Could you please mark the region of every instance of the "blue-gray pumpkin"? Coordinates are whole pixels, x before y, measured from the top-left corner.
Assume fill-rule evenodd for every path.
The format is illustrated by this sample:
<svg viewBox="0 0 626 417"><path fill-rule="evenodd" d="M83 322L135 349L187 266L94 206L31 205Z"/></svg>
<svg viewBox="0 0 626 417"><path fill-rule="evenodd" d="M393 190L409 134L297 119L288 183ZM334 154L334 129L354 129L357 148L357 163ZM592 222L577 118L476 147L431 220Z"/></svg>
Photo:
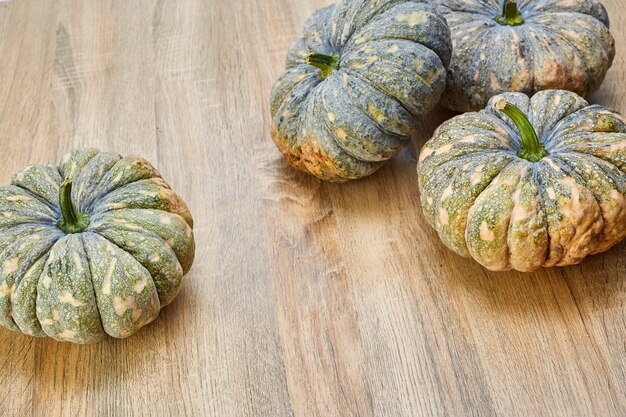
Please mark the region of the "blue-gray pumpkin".
<svg viewBox="0 0 626 417"><path fill-rule="evenodd" d="M286 69L274 86L271 94L272 138L287 160L294 167L328 181L341 182L366 176L374 172L408 143L420 117L428 113L439 100L445 86L446 70L451 54L450 34L444 19L434 12L433 7L413 0L347 0L316 11L305 24L304 36L294 43L288 51Z"/></svg>
<svg viewBox="0 0 626 417"><path fill-rule="evenodd" d="M30 166L14 175L11 185L0 187L0 323L9 329L31 335L78 343L96 342L108 335L119 338L127 337L157 317L161 308L171 302L178 293L184 275L191 267L194 257L193 219L185 203L166 183L152 165L141 157L126 157L93 149L77 149L68 154L58 166L48 165Z"/></svg>
<svg viewBox="0 0 626 417"><path fill-rule="evenodd" d="M442 124L421 150L418 168L421 202L426 219L437 231L444 244L459 254L472 257L488 269L531 271L541 267L574 265L589 255L606 251L626 236L626 124L618 113L598 105L590 105L581 97L571 92L560 90L549 90L538 93L531 98L521 93L507 93L493 97L485 110L460 115Z"/></svg>
<svg viewBox="0 0 626 417"><path fill-rule="evenodd" d="M565 89L587 98L599 88L613 60L615 53L614 39L609 31L609 20L604 6L597 0L435 0L449 25L453 42L453 55L448 74L447 85L442 102L451 109L461 111L472 111L482 109L492 95L515 91L532 95L538 91L549 89Z"/></svg>

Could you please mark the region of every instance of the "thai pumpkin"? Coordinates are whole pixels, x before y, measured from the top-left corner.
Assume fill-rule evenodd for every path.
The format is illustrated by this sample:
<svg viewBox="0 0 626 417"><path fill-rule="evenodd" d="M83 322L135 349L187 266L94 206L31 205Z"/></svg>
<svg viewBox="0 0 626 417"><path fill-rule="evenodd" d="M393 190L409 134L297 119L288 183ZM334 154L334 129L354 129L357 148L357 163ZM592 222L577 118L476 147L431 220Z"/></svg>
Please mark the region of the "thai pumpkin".
<svg viewBox="0 0 626 417"><path fill-rule="evenodd" d="M292 45L287 54L286 70L274 85L271 95L272 138L287 160L294 167L328 181L341 182L366 176L372 173L410 142L411 135L420 117L428 113L439 100L445 86L446 70L451 54L450 34L444 19L435 13L431 6L414 1L400 0L347 0L316 11L305 24L304 35Z"/></svg>
<svg viewBox="0 0 626 417"><path fill-rule="evenodd" d="M191 267L194 257L193 220L188 208L178 195L172 191L153 166L141 157L126 157L93 149L77 149L68 154L58 166L40 165L30 166L14 175L11 185L0 187L0 323L9 329L31 335L78 343L97 342L107 335L119 338L127 337L157 317L161 308L171 302L178 293L184 275Z"/></svg>
<svg viewBox="0 0 626 417"><path fill-rule="evenodd" d="M463 256L470 256L490 270L507 270L532 271L540 267L575 265L588 255L606 251L626 236L626 126L620 114L598 105L590 105L581 97L571 92L560 90L548 90L537 93L531 98L521 93L506 93L493 97L485 110L460 115L442 124L422 149L418 163L419 184L424 215L446 246Z"/></svg>
<svg viewBox="0 0 626 417"><path fill-rule="evenodd" d="M531 95L541 90L552 89L565 89L587 97L598 89L612 63L615 53L614 39L609 31L609 20L604 6L597 0L432 0L442 6L440 10L449 24L453 42L453 55L448 73L447 84L442 103L452 109L459 111L474 111L484 108L491 96L505 92L521 92Z"/></svg>

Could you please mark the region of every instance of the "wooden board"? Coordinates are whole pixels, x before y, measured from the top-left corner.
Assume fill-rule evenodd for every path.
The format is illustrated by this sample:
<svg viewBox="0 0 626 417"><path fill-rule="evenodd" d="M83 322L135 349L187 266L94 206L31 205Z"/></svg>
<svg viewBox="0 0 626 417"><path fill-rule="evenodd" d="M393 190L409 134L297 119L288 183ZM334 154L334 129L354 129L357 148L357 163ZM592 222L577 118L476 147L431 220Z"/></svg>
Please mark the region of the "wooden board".
<svg viewBox="0 0 626 417"><path fill-rule="evenodd" d="M0 416L271 416L626 416L626 243L574 267L545 270L532 274L492 273L446 250L426 223L419 208L414 149L407 149L373 177L343 185L326 185L286 166L269 138L269 88L282 69L285 52L309 14L328 0L16 0L0 3L0 137L4 150L0 157L0 182L7 183L14 172L26 164L55 162L72 147L87 145L146 156L187 200L196 220L197 259L178 299L163 311L158 320L130 339L83 347L26 337L0 329ZM594 101L626 112L624 81L626 41L626 1L606 0L619 50L614 65ZM436 124L450 114L439 111L414 145L419 148Z"/></svg>

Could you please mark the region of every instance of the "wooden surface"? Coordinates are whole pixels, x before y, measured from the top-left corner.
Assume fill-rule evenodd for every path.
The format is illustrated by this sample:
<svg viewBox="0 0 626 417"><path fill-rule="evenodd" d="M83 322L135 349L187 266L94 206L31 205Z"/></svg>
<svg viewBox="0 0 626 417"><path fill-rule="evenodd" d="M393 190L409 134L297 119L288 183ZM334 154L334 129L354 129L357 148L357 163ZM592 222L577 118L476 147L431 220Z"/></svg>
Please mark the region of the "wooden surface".
<svg viewBox="0 0 626 417"><path fill-rule="evenodd" d="M268 97L271 85L282 69L285 50L295 38L308 14L328 0L16 0L0 4L0 137L4 150L0 157L0 181L7 184L12 173L27 164L55 162L72 147L87 145L146 156L189 204L196 221L197 259L178 299L162 312L158 320L130 339L83 347L26 337L0 329L0 416L271 416L626 416L626 243L571 268L543 270L533 274L493 273L446 250L426 223L419 209L414 149L407 149L373 177L339 186L324 184L286 166L270 139ZM626 26L623 0L606 1L618 47L617 59L595 101L626 112L624 89ZM414 145L418 148L445 114L438 113Z"/></svg>

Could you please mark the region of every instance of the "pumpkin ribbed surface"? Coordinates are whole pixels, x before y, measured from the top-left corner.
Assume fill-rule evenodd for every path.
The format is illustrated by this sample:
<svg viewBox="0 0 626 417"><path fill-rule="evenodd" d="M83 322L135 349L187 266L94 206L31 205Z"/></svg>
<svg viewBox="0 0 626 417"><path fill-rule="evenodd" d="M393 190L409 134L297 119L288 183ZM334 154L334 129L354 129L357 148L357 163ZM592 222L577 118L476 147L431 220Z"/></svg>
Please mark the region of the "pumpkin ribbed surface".
<svg viewBox="0 0 626 417"><path fill-rule="evenodd" d="M141 157L126 157L93 149L78 149L67 155L59 166L45 165L30 166L14 175L11 185L0 188L0 324L10 329L32 335L79 343L96 342L105 336L126 337L156 318L161 308L171 302L177 294L184 275L190 269L194 256L193 220L187 207L178 195L171 190L152 165ZM70 233L62 222L67 217L64 211L69 203L87 220Z"/></svg>
<svg viewBox="0 0 626 417"><path fill-rule="evenodd" d="M588 255L606 251L626 236L626 125L620 115L602 106L589 104L575 93L559 90L541 91L531 98L521 93L507 93L493 97L485 110L477 113L466 113L452 119L440 126L421 151L418 167L421 201L425 217L448 247L463 256L470 256L489 269L531 271L541 267L575 265ZM513 104L523 112L534 129L541 149L546 150L535 163L523 158L523 143L518 126L500 110L504 102Z"/></svg>
<svg viewBox="0 0 626 417"><path fill-rule="evenodd" d="M288 51L286 69L274 86L271 97L272 138L289 163L295 167L325 180L339 182L363 177L372 173L407 144L420 116L429 112L438 101L445 87L446 67L451 55L450 35L445 20L435 13L432 6L414 1L400 0L347 0L319 10L306 22L304 34Z"/></svg>
<svg viewBox="0 0 626 417"><path fill-rule="evenodd" d="M468 111L483 109L492 95L515 91L532 95L538 91L549 89L567 89L587 98L599 88L615 56L614 40L609 30L609 20L604 6L597 0L571 0L565 1L541 0L435 0L449 25L453 42L453 55L448 73L447 86L442 102L453 110ZM510 7L519 19L503 19L507 3L515 7Z"/></svg>

